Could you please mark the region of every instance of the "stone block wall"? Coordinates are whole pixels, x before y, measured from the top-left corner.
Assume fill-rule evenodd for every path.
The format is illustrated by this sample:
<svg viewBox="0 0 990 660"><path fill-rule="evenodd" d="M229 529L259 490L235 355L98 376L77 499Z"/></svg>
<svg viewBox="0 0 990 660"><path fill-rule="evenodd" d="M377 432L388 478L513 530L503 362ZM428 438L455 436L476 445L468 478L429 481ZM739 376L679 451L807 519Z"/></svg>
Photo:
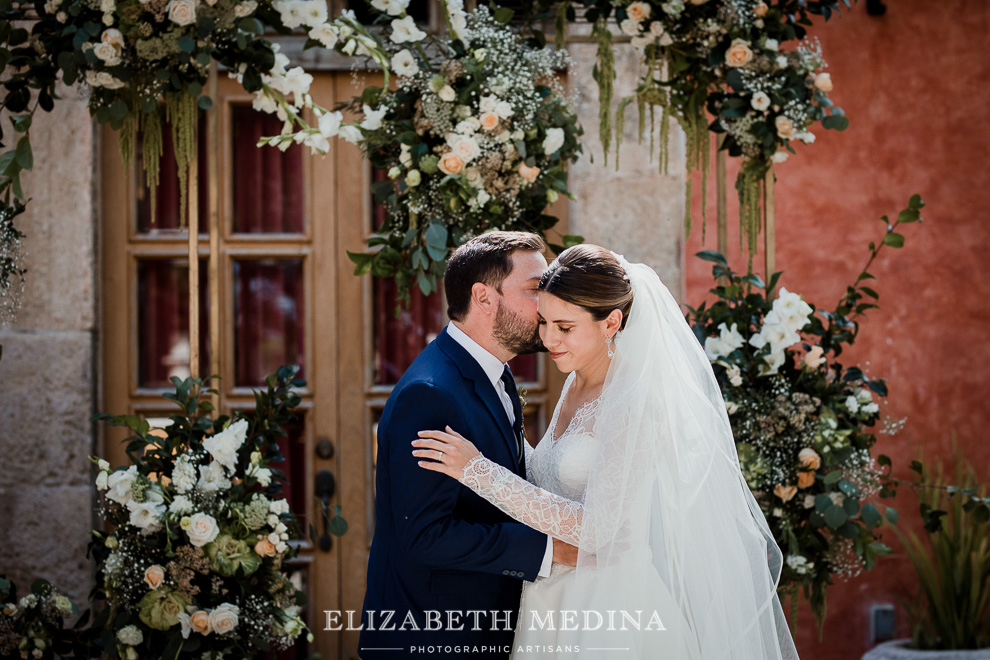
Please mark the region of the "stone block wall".
<svg viewBox="0 0 990 660"><path fill-rule="evenodd" d="M95 131L86 104L75 89L61 89L62 99L51 114L38 111L31 131L35 168L23 177L24 190L31 200L16 224L25 234L27 281L16 323L0 329L3 356L0 362L0 531L0 571L16 581L23 591L35 577L46 577L83 608L93 575L85 553L92 521L93 493L87 456L94 452L94 425L90 421L96 406L97 277Z"/></svg>

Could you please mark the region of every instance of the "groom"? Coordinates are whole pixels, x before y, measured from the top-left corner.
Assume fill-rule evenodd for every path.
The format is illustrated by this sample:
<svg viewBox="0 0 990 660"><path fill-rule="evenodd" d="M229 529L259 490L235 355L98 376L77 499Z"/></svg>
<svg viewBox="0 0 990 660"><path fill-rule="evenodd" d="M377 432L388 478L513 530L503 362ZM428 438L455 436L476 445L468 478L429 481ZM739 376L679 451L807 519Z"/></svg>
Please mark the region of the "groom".
<svg viewBox="0 0 990 660"><path fill-rule="evenodd" d="M492 232L474 238L456 250L448 262L444 280L450 323L419 355L393 389L379 423L375 506L376 524L370 555L359 648L363 660L417 657L505 658L510 653L522 582L548 574L552 561L574 565L577 550L512 520L452 478L418 467L411 444L419 430L452 428L469 438L485 456L525 477L521 410L517 391L506 362L517 355L542 350L537 331L537 285L547 263L543 256L546 246L538 235L521 232Z"/></svg>

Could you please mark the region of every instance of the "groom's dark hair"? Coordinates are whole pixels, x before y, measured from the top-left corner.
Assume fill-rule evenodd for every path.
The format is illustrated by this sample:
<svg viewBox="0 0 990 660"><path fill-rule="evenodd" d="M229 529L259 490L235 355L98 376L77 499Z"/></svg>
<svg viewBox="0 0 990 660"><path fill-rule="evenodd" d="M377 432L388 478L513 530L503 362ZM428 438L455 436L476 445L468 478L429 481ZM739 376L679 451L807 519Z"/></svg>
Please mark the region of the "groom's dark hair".
<svg viewBox="0 0 990 660"><path fill-rule="evenodd" d="M462 321L469 311L473 285L478 282L494 287L500 294L503 281L512 271L511 254L520 250L544 253L548 247L538 234L514 231L492 231L473 238L456 249L448 261L444 277L444 288L448 303L447 314L451 320Z"/></svg>

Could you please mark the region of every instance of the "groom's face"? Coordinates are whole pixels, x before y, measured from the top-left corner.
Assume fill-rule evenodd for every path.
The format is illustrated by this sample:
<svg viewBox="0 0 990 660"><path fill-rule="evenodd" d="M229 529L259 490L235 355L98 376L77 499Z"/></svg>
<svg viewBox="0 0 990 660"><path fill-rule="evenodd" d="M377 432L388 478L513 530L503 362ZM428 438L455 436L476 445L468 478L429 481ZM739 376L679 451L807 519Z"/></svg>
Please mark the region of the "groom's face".
<svg viewBox="0 0 990 660"><path fill-rule="evenodd" d="M513 266L512 270L502 283L493 329L493 337L507 349L516 354L534 353L545 350L539 338L537 306L538 302L537 290L540 278L547 267L546 259L538 252L518 250L510 256Z"/></svg>

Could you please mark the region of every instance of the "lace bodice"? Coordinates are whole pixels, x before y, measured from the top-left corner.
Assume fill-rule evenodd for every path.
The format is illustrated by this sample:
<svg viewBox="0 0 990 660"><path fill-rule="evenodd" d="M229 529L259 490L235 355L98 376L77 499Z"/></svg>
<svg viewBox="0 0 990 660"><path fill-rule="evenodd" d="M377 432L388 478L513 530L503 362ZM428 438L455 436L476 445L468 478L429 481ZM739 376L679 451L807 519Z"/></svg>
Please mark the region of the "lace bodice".
<svg viewBox="0 0 990 660"><path fill-rule="evenodd" d="M509 470L480 455L467 463L460 481L510 516L529 526L573 545L579 545L585 488L597 447L592 431L599 399L591 400L578 408L567 427L555 438L560 411L574 377L573 372L566 381L547 432L534 450L525 444L528 481L523 479Z"/></svg>

